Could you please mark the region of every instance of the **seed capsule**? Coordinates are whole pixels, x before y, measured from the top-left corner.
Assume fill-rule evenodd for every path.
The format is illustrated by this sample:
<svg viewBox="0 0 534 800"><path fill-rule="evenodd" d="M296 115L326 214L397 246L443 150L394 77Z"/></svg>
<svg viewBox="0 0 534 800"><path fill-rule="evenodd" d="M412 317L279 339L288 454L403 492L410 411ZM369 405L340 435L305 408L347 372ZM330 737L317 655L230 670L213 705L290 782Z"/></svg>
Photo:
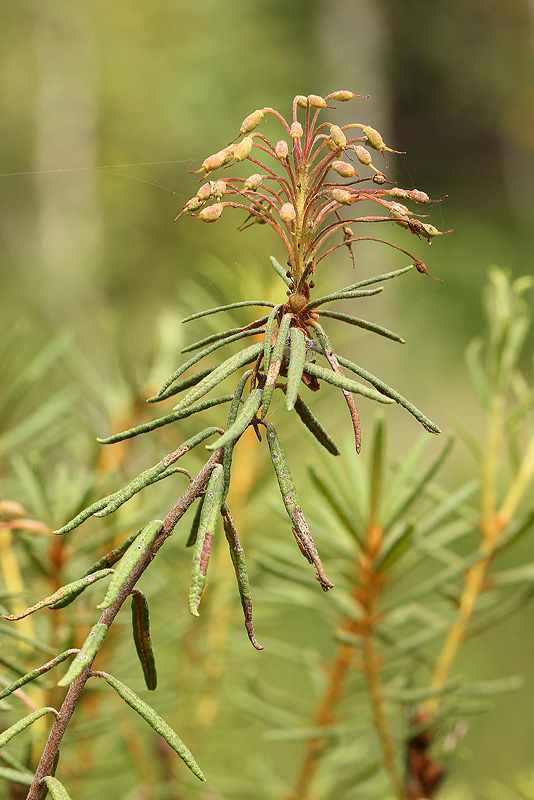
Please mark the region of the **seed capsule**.
<svg viewBox="0 0 534 800"><path fill-rule="evenodd" d="M296 212L294 206L290 203L286 203L281 206L280 212L280 216L283 222L287 224L295 220L296 216Z"/></svg>
<svg viewBox="0 0 534 800"><path fill-rule="evenodd" d="M283 160L288 158L289 151L288 146L286 141L281 140L276 143L275 149L275 153L278 159Z"/></svg>
<svg viewBox="0 0 534 800"><path fill-rule="evenodd" d="M208 200L211 196L212 190L212 182L210 181L200 187L197 193L196 198L199 200L204 201Z"/></svg>
<svg viewBox="0 0 534 800"><path fill-rule="evenodd" d="M336 125L330 125L330 135L332 140L336 146L340 148L344 148L347 142L346 137L340 127Z"/></svg>
<svg viewBox="0 0 534 800"><path fill-rule="evenodd" d="M364 126L362 130L367 138L367 144L374 149L380 151L387 149L385 143L384 143L380 133L371 127L369 126Z"/></svg>
<svg viewBox="0 0 534 800"><path fill-rule="evenodd" d="M197 195L188 201L183 207L182 212L187 213L193 212L203 207L205 201L200 199Z"/></svg>
<svg viewBox="0 0 534 800"><path fill-rule="evenodd" d="M349 205L353 202L353 197L349 191L340 188L336 188L332 190L332 195L335 200L339 203L343 205Z"/></svg>
<svg viewBox="0 0 534 800"><path fill-rule="evenodd" d="M403 189L399 187L392 187L389 191L389 195L392 197L397 198L404 199L408 197L406 190Z"/></svg>
<svg viewBox="0 0 534 800"><path fill-rule="evenodd" d="M404 218L411 213L408 208L403 205L399 203L393 203L389 204L389 208L391 217L395 219Z"/></svg>
<svg viewBox="0 0 534 800"><path fill-rule="evenodd" d="M306 97L302 95L297 95L296 98L298 107L305 108L307 107L307 97Z"/></svg>
<svg viewBox="0 0 534 800"><path fill-rule="evenodd" d="M257 191L261 184L263 179L262 175L256 173L250 176L245 180L244 187L245 191Z"/></svg>
<svg viewBox="0 0 534 800"><path fill-rule="evenodd" d="M223 180L219 180L214 182L212 188L212 192L214 199L219 200L223 197L226 192L226 182Z"/></svg>
<svg viewBox="0 0 534 800"><path fill-rule="evenodd" d="M203 209L198 215L200 219L205 222L214 222L218 220L222 213L223 205L219 203L217 203Z"/></svg>
<svg viewBox="0 0 534 800"><path fill-rule="evenodd" d="M429 240L434 237L438 235L444 234L432 225L427 223L421 223L425 233Z"/></svg>
<svg viewBox="0 0 534 800"><path fill-rule="evenodd" d="M224 166L232 160L234 147L229 147L206 158L201 167L205 170L206 174Z"/></svg>
<svg viewBox="0 0 534 800"><path fill-rule="evenodd" d="M425 192L414 189L410 192L410 196L415 202L420 203L427 203L431 202L429 196Z"/></svg>
<svg viewBox="0 0 534 800"><path fill-rule="evenodd" d="M303 129L301 124L297 121L292 124L290 130L290 135L293 140L300 139L303 135Z"/></svg>
<svg viewBox="0 0 534 800"><path fill-rule="evenodd" d="M346 162L340 161L334 161L331 165L332 169L343 178L349 178L357 175L352 165Z"/></svg>
<svg viewBox="0 0 534 800"><path fill-rule="evenodd" d="M330 98L336 101L341 102L345 102L350 100L356 97L361 97L361 95L354 94L353 92L345 90L341 90L335 92L330 95Z"/></svg>
<svg viewBox="0 0 534 800"><path fill-rule="evenodd" d="M359 162L367 166L371 165L372 159L370 154L362 145L357 145L352 147Z"/></svg>
<svg viewBox="0 0 534 800"><path fill-rule="evenodd" d="M323 108L327 106L326 100L320 96L311 94L306 98L311 107L318 108Z"/></svg>
<svg viewBox="0 0 534 800"><path fill-rule="evenodd" d="M260 110L258 109L245 118L241 125L240 132L241 135L250 133L252 131L257 127L262 120L264 116L264 110Z"/></svg>
<svg viewBox="0 0 534 800"><path fill-rule="evenodd" d="M239 162L247 159L251 152L253 144L252 137L247 137L234 146L233 154L235 161Z"/></svg>

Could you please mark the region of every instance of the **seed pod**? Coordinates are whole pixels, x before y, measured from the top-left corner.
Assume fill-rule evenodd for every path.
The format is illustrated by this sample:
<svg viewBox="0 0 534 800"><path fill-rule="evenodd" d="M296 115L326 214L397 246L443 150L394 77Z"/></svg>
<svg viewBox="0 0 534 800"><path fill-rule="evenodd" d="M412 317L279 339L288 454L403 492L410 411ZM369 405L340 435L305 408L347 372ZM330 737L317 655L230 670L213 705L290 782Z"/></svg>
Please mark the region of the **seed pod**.
<svg viewBox="0 0 534 800"><path fill-rule="evenodd" d="M257 191L261 184L263 179L262 175L256 173L248 177L244 183L244 187L245 191Z"/></svg>
<svg viewBox="0 0 534 800"><path fill-rule="evenodd" d="M349 191L339 188L334 188L332 191L332 195L335 200L340 204L345 205L352 205L353 197Z"/></svg>
<svg viewBox="0 0 534 800"><path fill-rule="evenodd" d="M284 160L288 158L289 150L288 146L286 141L282 140L277 142L275 148L275 152L277 159Z"/></svg>
<svg viewBox="0 0 534 800"><path fill-rule="evenodd" d="M335 92L330 95L330 99L340 102L345 102L350 100L356 97L361 97L361 95L354 94L353 92L344 90L340 90Z"/></svg>
<svg viewBox="0 0 534 800"><path fill-rule="evenodd" d="M311 94L306 98L311 107L318 108L323 108L327 106L326 100L320 96Z"/></svg>
<svg viewBox="0 0 534 800"><path fill-rule="evenodd" d="M434 237L438 235L444 234L432 225L427 223L422 223L422 227L426 236L429 240Z"/></svg>
<svg viewBox="0 0 534 800"><path fill-rule="evenodd" d="M332 139L336 146L340 148L344 148L347 142L346 137L342 130L339 126L335 125L330 125L330 135Z"/></svg>
<svg viewBox="0 0 534 800"><path fill-rule="evenodd" d="M264 116L264 110L260 110L258 109L245 118L241 125L240 130L241 135L247 134L254 130L259 124L262 120Z"/></svg>
<svg viewBox="0 0 534 800"><path fill-rule="evenodd" d="M200 212L198 216L202 221L210 223L217 221L222 214L223 206L221 203L217 203L207 207Z"/></svg>
<svg viewBox="0 0 534 800"><path fill-rule="evenodd" d="M287 224L295 220L296 216L296 212L294 207L292 203L286 203L282 205L280 212L280 216L283 222Z"/></svg>
<svg viewBox="0 0 534 800"><path fill-rule="evenodd" d="M307 97L306 97L302 95L297 95L295 99L297 100L297 106L302 108L306 108L307 106Z"/></svg>
<svg viewBox="0 0 534 800"><path fill-rule="evenodd" d="M378 172L372 177L372 180L375 184L382 185L386 183L386 179L385 177L382 173Z"/></svg>
<svg viewBox="0 0 534 800"><path fill-rule="evenodd" d="M407 215L411 213L406 206L399 203L394 202L389 205L390 216L394 219L405 219Z"/></svg>
<svg viewBox="0 0 534 800"><path fill-rule="evenodd" d="M409 196L416 202L422 204L431 202L429 196L425 192L414 189L410 192Z"/></svg>
<svg viewBox="0 0 534 800"><path fill-rule="evenodd" d="M302 138L303 134L303 129L301 124L297 121L292 123L290 130L290 135L293 140Z"/></svg>
<svg viewBox="0 0 534 800"><path fill-rule="evenodd" d="M371 165L372 159L370 154L364 147L360 145L355 145L353 149L359 162L367 166Z"/></svg>
<svg viewBox="0 0 534 800"><path fill-rule="evenodd" d="M364 126L362 130L367 138L367 144L372 148L378 151L386 150L386 146L382 139L381 134L370 126Z"/></svg>
<svg viewBox="0 0 534 800"><path fill-rule="evenodd" d="M199 189L197 193L196 198L203 201L210 199L212 192L212 187L213 185L211 181L209 181L202 185Z"/></svg>
<svg viewBox="0 0 534 800"><path fill-rule="evenodd" d="M183 206L182 211L184 213L190 213L199 210L203 206L205 201L199 198L198 196L194 196L194 197L187 201L187 203Z"/></svg>
<svg viewBox="0 0 534 800"><path fill-rule="evenodd" d="M357 174L354 169L352 165L346 162L342 161L334 161L330 166L339 175L344 178L348 178L353 177Z"/></svg>
<svg viewBox="0 0 534 800"><path fill-rule="evenodd" d="M252 149L253 143L252 137L247 137L237 144L234 147L233 155L236 162L239 162L247 159L250 154Z"/></svg>
<svg viewBox="0 0 534 800"><path fill-rule="evenodd" d="M226 165L232 160L234 147L228 147L223 150L219 151L205 159L202 165L202 167L207 174Z"/></svg>
<svg viewBox="0 0 534 800"><path fill-rule="evenodd" d="M223 197L226 192L226 182L223 180L218 180L212 184L212 192L214 199L219 200Z"/></svg>
<svg viewBox="0 0 534 800"><path fill-rule="evenodd" d="M406 199L408 196L407 191L399 187L392 187L389 191L390 196L395 198Z"/></svg>

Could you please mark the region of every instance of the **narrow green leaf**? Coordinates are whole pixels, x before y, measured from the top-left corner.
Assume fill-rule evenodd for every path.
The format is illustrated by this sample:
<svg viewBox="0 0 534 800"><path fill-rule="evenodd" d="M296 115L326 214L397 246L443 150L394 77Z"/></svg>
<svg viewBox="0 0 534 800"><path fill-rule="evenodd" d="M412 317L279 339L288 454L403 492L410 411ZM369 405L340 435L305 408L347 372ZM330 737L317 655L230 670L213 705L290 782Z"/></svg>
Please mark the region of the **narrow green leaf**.
<svg viewBox="0 0 534 800"><path fill-rule="evenodd" d="M152 646L150 630L150 617L148 600L141 590L134 588L131 595L132 625L133 637L136 649L143 672L146 685L149 690L155 690L157 686L157 673L155 659Z"/></svg>
<svg viewBox="0 0 534 800"><path fill-rule="evenodd" d="M61 782L56 778L51 776L47 776L42 779L42 781L46 786L52 800L71 800L70 796Z"/></svg>
<svg viewBox="0 0 534 800"><path fill-rule="evenodd" d="M116 434L106 438L96 438L100 444L112 444L132 438L140 434L146 433L163 426L188 417L194 414L228 402L232 400L233 395L229 394L220 397L205 401L201 403L191 406L183 411L171 413ZM210 369L206 374L214 370Z"/></svg>
<svg viewBox="0 0 534 800"><path fill-rule="evenodd" d="M521 522L511 526L510 527L506 534L501 537L499 544L494 555L500 555L510 549L521 540L531 529L534 523L534 510L532 510L525 519Z"/></svg>
<svg viewBox="0 0 534 800"><path fill-rule="evenodd" d="M61 608L71 602L91 584L113 573L113 569L104 569L70 583L60 588L50 596L43 599L37 603L18 614L6 615L2 615L2 618L10 621L19 620L32 614L36 611L47 606L53 609Z"/></svg>
<svg viewBox="0 0 534 800"><path fill-rule="evenodd" d="M11 726L0 734L0 748L2 748L13 738L37 720L49 712L50 712L57 716L57 711L51 707L44 707L31 713Z"/></svg>
<svg viewBox="0 0 534 800"><path fill-rule="evenodd" d="M297 401L307 352L304 332L300 328L292 327L290 334L290 352L286 392L286 399L285 406L287 410L291 411L294 407Z"/></svg>
<svg viewBox="0 0 534 800"><path fill-rule="evenodd" d="M143 529L139 529L128 536L120 545L119 545L105 555L86 570L82 577L86 577L101 569L103 569L114 566L120 559L132 543L139 535Z"/></svg>
<svg viewBox="0 0 534 800"><path fill-rule="evenodd" d="M342 454L339 448L330 436L326 430L316 418L311 410L299 396L296 401L294 407L297 414L306 427L323 447L334 456Z"/></svg>
<svg viewBox="0 0 534 800"><path fill-rule="evenodd" d="M391 699L404 703L411 704L419 703L431 698L442 697L445 695L453 693L457 691L461 688L464 681L460 678L455 678L438 687L426 687L414 689L396 688L386 691L386 696Z"/></svg>
<svg viewBox="0 0 534 800"><path fill-rule="evenodd" d="M397 342L401 343L405 343L405 340L397 334L392 332L385 328L369 321L342 313L322 310L324 311L317 312L322 316L345 322L347 323L378 334Z"/></svg>
<svg viewBox="0 0 534 800"><path fill-rule="evenodd" d="M199 312L198 312L183 319L182 324L205 316L240 307L255 306L261 306L272 307L276 304L266 301L260 300L258 301L244 301L232 303Z"/></svg>
<svg viewBox="0 0 534 800"><path fill-rule="evenodd" d="M1 767L0 768L0 779L8 782L30 787L33 781L33 774L26 771L22 772L17 770Z"/></svg>
<svg viewBox="0 0 534 800"><path fill-rule="evenodd" d="M380 499L380 495L382 488L382 477L385 433L384 432L384 419L382 414L376 416L373 445L371 454L370 475L370 487L369 510L370 517L372 524L376 524L378 519Z"/></svg>
<svg viewBox="0 0 534 800"><path fill-rule="evenodd" d="M64 687L69 686L94 659L103 642L108 630L108 625L101 623L96 623L92 628L76 657L71 664L67 672L57 685Z"/></svg>
<svg viewBox="0 0 534 800"><path fill-rule="evenodd" d="M274 391L286 349L290 326L292 319L292 314L286 312L280 322L275 343L272 349L267 372L266 373L266 381L263 390L262 402L263 406L262 411L262 419L264 419L267 413Z"/></svg>
<svg viewBox="0 0 534 800"><path fill-rule="evenodd" d="M270 261L273 268L276 272L281 278L288 287L291 283L291 279L287 275L287 270L279 263L275 257L270 256Z"/></svg>
<svg viewBox="0 0 534 800"><path fill-rule="evenodd" d="M188 538L186 542L186 547L190 547L194 545L197 539L198 531L202 509L202 498L197 506L193 520Z"/></svg>
<svg viewBox="0 0 534 800"><path fill-rule="evenodd" d="M465 352L465 360L473 386L480 402L484 409L488 409L491 402L491 390L486 377L486 372L481 359L481 354L484 346L482 338L476 338L469 343Z"/></svg>
<svg viewBox="0 0 534 800"><path fill-rule="evenodd" d="M265 329L250 331L242 331L210 345L192 357L178 368L162 385L157 394L158 397L168 396L167 391L175 381L179 377L191 367L199 361L216 350L226 345L256 333L264 333Z"/></svg>
<svg viewBox="0 0 534 800"><path fill-rule="evenodd" d="M206 446L206 449L212 451L225 446L236 441L236 440L246 429L259 410L262 400L262 391L259 387L251 391L235 421L213 444Z"/></svg>
<svg viewBox="0 0 534 800"><path fill-rule="evenodd" d="M384 395L357 382L345 376L310 362L306 362L304 366L304 372L314 376L341 389L367 397L375 401L385 404L391 404L393 400ZM338 356L339 363L342 363L342 359Z"/></svg>
<svg viewBox="0 0 534 800"><path fill-rule="evenodd" d="M346 367L373 385L378 390L408 410L423 426L427 431L437 434L441 432L439 428L411 403L405 398L393 389L370 373L366 370L355 364L351 361L340 356L337 356L338 360L341 365Z"/></svg>
<svg viewBox="0 0 534 800"><path fill-rule="evenodd" d="M235 421L239 412L245 385L252 373L252 370L247 370L241 377L236 387L232 400L228 415L226 429L229 429ZM234 443L230 443L225 446L223 456L224 478L224 496L225 498L229 490L231 475L231 471L233 456L233 451Z"/></svg>
<svg viewBox="0 0 534 800"><path fill-rule="evenodd" d="M379 282L385 281L402 275L412 270L414 265L412 265L373 277L365 279L349 286L342 290L341 291L353 290Z"/></svg>
<svg viewBox="0 0 534 800"><path fill-rule="evenodd" d="M251 590L246 565L244 551L240 543L237 530L229 508L225 505L222 510L224 530L226 536L235 573L245 620L245 627L250 641L256 650L262 650L263 648L258 642L255 636L252 611L253 607Z"/></svg>
<svg viewBox="0 0 534 800"><path fill-rule="evenodd" d="M266 423L268 444L273 464L286 511L294 526L293 532L299 548L307 560L314 565L317 573L317 579L325 592L334 586L326 576L322 563L305 518L287 460L276 433L274 426L270 423Z"/></svg>
<svg viewBox="0 0 534 800"><path fill-rule="evenodd" d="M414 522L409 522L397 531L387 536L384 540L379 553L375 561L374 566L377 571L385 572L392 567L407 549L413 536L414 526Z"/></svg>
<svg viewBox="0 0 534 800"><path fill-rule="evenodd" d="M143 556L163 527L163 521L156 520L151 522L142 529L122 557L108 585L107 591L103 601L97 607L101 609L107 608L115 602L124 584L128 578L133 568Z"/></svg>
<svg viewBox="0 0 534 800"><path fill-rule="evenodd" d="M36 679L51 669L71 656L78 653L78 649L70 649L58 655L45 664L35 669L19 678L1 691L0 694L0 700L2 700L16 690Z"/></svg>
<svg viewBox="0 0 534 800"><path fill-rule="evenodd" d="M104 673L98 673L99 676L104 678L108 684L114 688L118 695L135 711L146 721L155 732L159 734L180 757L189 768L203 782L205 778L191 753L168 724L144 701L140 698L128 687L111 675Z"/></svg>
<svg viewBox="0 0 534 800"><path fill-rule="evenodd" d="M272 344L271 346L273 329L280 306L278 305L273 308L270 314L265 329L263 348L263 369L266 374L269 367L271 356Z"/></svg>
<svg viewBox="0 0 534 800"><path fill-rule="evenodd" d="M216 464L211 473L202 505L202 510L194 553L189 598L189 610L192 615L199 616L198 609L205 586L210 553L217 520L220 513L224 490L224 470L222 464Z"/></svg>
<svg viewBox="0 0 534 800"><path fill-rule="evenodd" d="M187 353L204 346L243 332L248 331L249 335L253 335L259 332L255 329L261 327L268 319L267 315L256 320L249 325L235 328L213 334L185 347L181 349L180 353Z"/></svg>
<svg viewBox="0 0 534 800"><path fill-rule="evenodd" d="M229 358L217 367L186 395L179 404L175 406L174 411L180 411L191 405L202 397L238 369L251 361L255 360L263 349L263 341L252 345Z"/></svg>
<svg viewBox="0 0 534 800"><path fill-rule="evenodd" d="M382 292L384 287L379 287L375 289L361 290L352 290L347 287L331 294L321 297L310 303L306 306L306 310L310 311L328 302L346 299L354 299L360 297L372 296Z"/></svg>
<svg viewBox="0 0 534 800"><path fill-rule="evenodd" d="M358 543L363 547L363 540L360 532L353 522L353 514L343 506L342 501L336 497L330 487L317 472L313 466L309 466L308 469L313 483L315 487L327 502L334 514L340 522L349 532Z"/></svg>

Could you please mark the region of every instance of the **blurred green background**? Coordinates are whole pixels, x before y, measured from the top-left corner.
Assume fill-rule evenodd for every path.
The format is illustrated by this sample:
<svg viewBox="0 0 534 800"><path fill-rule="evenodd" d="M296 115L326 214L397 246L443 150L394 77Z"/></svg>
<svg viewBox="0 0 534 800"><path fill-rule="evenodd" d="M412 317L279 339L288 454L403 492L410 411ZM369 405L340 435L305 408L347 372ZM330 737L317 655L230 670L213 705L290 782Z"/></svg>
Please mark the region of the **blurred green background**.
<svg viewBox="0 0 534 800"><path fill-rule="evenodd" d="M228 212L216 226L203 227L198 220L174 217L197 188L197 178L187 173L234 137L244 116L267 104L288 115L293 95L348 89L371 97L350 102L331 114L334 122L360 121L379 129L387 143L407 155L390 155L388 176L406 188L419 188L435 198L449 196L431 209L430 223L453 233L437 238L431 248L402 230L394 232L395 241L414 252L443 283L413 273L352 311L380 322L406 337L404 349L359 332L340 349L405 394L447 431L453 415L476 427L478 411L471 392L466 394L463 352L470 339L482 330L480 295L490 263L509 268L514 276L532 273L534 201L534 5L528 0L488 0L425 2L421 0L223 0L166 0L69 3L65 0L15 0L2 5L0 68L0 200L2 337L17 332L22 360L60 333L68 332L76 349L94 368L93 393L104 395L117 370L110 339L141 364L147 361L164 314L177 351L185 340L177 320L192 309L212 305L213 296L248 297L249 287L265 286L271 300L281 299L267 267L270 253L283 260L282 248L267 229L235 230L242 219ZM507 702L499 712L510 727L514 713L517 731L491 737L502 724L494 718L477 724L478 756L461 767L460 776L501 778L529 764L528 737L534 733L521 702L509 714ZM470 660L471 668L498 674L527 668L534 653L531 639L519 628L510 630L498 656L482 647ZM406 265L403 255L378 246L355 251L358 278ZM419 433L414 421L397 408L389 411L391 449L398 459ZM337 252L317 274L316 286L327 291L353 280L347 253ZM450 481L469 475L468 457L459 454ZM361 407L365 434L375 410ZM113 399L113 414L120 416L120 399ZM42 391L55 390L53 375ZM168 372L151 375L156 385ZM330 421L341 431L334 408ZM328 416L328 398L318 407ZM94 431L102 420L93 414Z"/></svg>

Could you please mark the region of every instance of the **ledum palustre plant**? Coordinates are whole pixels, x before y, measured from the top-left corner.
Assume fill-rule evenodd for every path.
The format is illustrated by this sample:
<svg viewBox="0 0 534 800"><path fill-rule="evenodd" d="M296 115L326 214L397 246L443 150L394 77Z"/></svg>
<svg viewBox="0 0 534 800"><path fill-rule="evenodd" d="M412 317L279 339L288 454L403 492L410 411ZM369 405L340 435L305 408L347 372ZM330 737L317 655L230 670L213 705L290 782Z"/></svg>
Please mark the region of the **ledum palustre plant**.
<svg viewBox="0 0 534 800"><path fill-rule="evenodd" d="M382 237L356 236L351 226L357 223L397 226L428 242L441 233L400 201L426 206L431 202L423 191L394 186L372 159L371 151L379 156L390 150L374 128L359 122L340 127L323 119L334 110L331 102L346 102L360 96L348 91L337 91L324 98L314 95L295 97L289 123L273 108L258 109L245 119L234 142L203 161L200 179L236 162L251 162L251 176L205 181L181 211L211 224L228 208L237 209L246 215L242 227L257 222L269 225L283 242L285 266L273 257L271 263L286 287L278 305L260 298L226 305L193 314L183 322L243 306L265 307L269 312L243 327L225 330L189 345L183 352L195 352L166 380L150 404L181 396L171 413L99 441L109 446L227 402L230 406L224 427L205 427L121 489L91 504L55 533L66 535L91 516L104 517L114 512L144 488L173 475L185 476L188 486L164 519L151 521L86 570L83 575L21 613L5 617L14 621L45 607L56 609L65 607L96 581L107 579L107 589L98 607L102 613L80 648L71 648L20 678L0 693L1 699L63 662L73 659L58 686L68 687L61 709L39 708L0 735L0 747L48 712L55 718L27 797L36 800L48 791L53 798L67 798L66 790L55 775L60 744L88 678L101 678L166 741L200 780L205 778L189 749L151 707L114 676L91 668L92 664L125 600L131 598L134 641L148 689L156 689L156 667L150 638L148 600L135 585L188 508L201 497L187 543L194 547L188 610L196 617L206 583L210 552L218 521L222 520L236 576L248 637L255 648L262 649L256 638L252 618L252 600L243 551L227 500L231 477L233 451L244 431L252 425L260 441L264 433L292 533L304 557L313 565L318 582L325 592L334 586L326 574L303 511L286 456L268 412L275 392L284 393L286 411L293 411L330 454L339 455L339 449L300 395L302 385L315 393L328 384L340 390L349 412L358 453L362 445L356 394L382 404L399 403L429 432L438 434L440 429L407 399L363 367L336 353L323 324L331 317L401 343L403 338L384 327L329 308L334 302L379 294L382 282L415 270L426 273L424 262ZM347 248L354 264L353 246L365 239L388 245L409 258L410 264L376 277L365 278L325 296L311 297L317 269L323 259L338 248ZM190 450L204 443L211 455L196 476L177 464ZM219 363L192 372L198 363L222 347L245 339L253 342ZM281 126L281 139L274 144L258 130L266 115L275 115ZM207 396L231 376L238 375L232 392L212 398ZM375 214L357 214L358 203L374 204ZM344 368L366 384L345 375Z"/></svg>

